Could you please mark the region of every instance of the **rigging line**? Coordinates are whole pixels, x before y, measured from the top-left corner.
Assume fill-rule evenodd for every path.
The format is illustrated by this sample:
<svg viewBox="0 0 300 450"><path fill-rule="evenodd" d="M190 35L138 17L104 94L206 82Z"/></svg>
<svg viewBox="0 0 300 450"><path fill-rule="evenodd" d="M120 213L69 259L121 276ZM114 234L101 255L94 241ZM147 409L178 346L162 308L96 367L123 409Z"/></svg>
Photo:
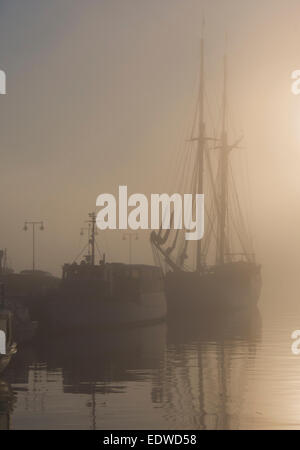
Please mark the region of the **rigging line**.
<svg viewBox="0 0 300 450"><path fill-rule="evenodd" d="M101 233L101 241L103 244L102 246L104 250L104 252L109 259L110 256L110 251L108 242L106 238L105 233Z"/></svg>
<svg viewBox="0 0 300 450"><path fill-rule="evenodd" d="M193 98L197 97L196 98L195 104L193 108L194 112L192 115L194 117L192 123L191 127L190 125L191 121L189 120L186 121L185 130L186 130L184 133L183 140L186 141L187 136L189 140L190 136L192 136L195 129L196 123L197 112L198 102L198 96L193 96ZM180 162L180 158L181 156L181 160L185 155L182 150L182 146L184 151L186 147L187 146L180 144L179 143L176 159L176 165ZM198 74L195 81L195 85L197 84L198 86ZM182 139L180 139L180 142L182 142ZM194 91L196 90L194 86ZM180 168L181 166L183 164L180 164ZM172 173L171 171L168 173Z"/></svg>
<svg viewBox="0 0 300 450"><path fill-rule="evenodd" d="M252 249L250 244L250 240L248 235L245 229L244 228L243 224L240 219L239 212L240 211L236 211L236 216L235 214L236 220L235 218L238 227L240 231L240 236L243 237L244 241L246 246Z"/></svg>
<svg viewBox="0 0 300 450"><path fill-rule="evenodd" d="M209 119L213 134L214 138L217 134L216 129L216 124L214 118L213 120L213 115L212 111L208 97L206 90L204 94L205 98L205 101L208 114Z"/></svg>
<svg viewBox="0 0 300 450"><path fill-rule="evenodd" d="M240 240L243 240L243 246L245 246L244 239L247 241L247 236L245 232L244 225L241 218L241 212L239 211L238 204L236 199L236 195L237 195L236 189L232 180L233 188L231 191L230 203L230 207L232 211L231 220L236 229L240 230L239 231L237 235Z"/></svg>
<svg viewBox="0 0 300 450"><path fill-rule="evenodd" d="M175 235L175 239L174 237L173 241L171 245L167 250L167 254L170 255L173 251L175 248L177 242L179 231L179 229L177 229Z"/></svg>
<svg viewBox="0 0 300 450"><path fill-rule="evenodd" d="M240 156L240 163L242 167L243 171L243 185L246 205L245 210L245 216L248 234L249 240L251 244L252 248L254 248L253 236L251 232L252 227L251 227L253 207L251 202L252 198L250 190L249 166L248 165L248 154L247 150L243 152L245 156L243 160Z"/></svg>
<svg viewBox="0 0 300 450"><path fill-rule="evenodd" d="M246 206L244 213L242 213L239 198L237 194L237 189L235 180L233 176L233 171L231 174L233 185L234 185L235 193L238 203L238 209L239 207L241 217L240 222L245 234L248 244L252 252L254 248L253 241L253 237L251 232L250 221L249 211L250 207L250 202L249 183L247 183L249 180L248 166L245 167L244 162L241 157L241 153L239 153L239 164L241 168L240 170L243 172L242 176L242 180L244 199ZM232 172L232 166L231 169Z"/></svg>
<svg viewBox="0 0 300 450"><path fill-rule="evenodd" d="M191 155L193 148L193 144L189 141L184 147L184 152L183 157L185 158L184 160L185 162L182 168L180 179L183 179L183 182L180 184L184 187L185 172L186 172L191 162ZM198 105L198 101L197 101L194 115L194 119L189 138L193 137L196 127L197 113ZM188 152L188 157L186 156L186 152Z"/></svg>
<svg viewBox="0 0 300 450"><path fill-rule="evenodd" d="M182 171L179 180L180 180L179 185L179 191L183 190L184 192L185 188L185 181L187 178L187 172L189 172L189 168L191 164L193 155L192 154L192 148L190 145L186 147L185 157L184 164L182 167Z"/></svg>
<svg viewBox="0 0 300 450"><path fill-rule="evenodd" d="M180 169L183 169L183 175L184 175L186 169L187 163L187 159L185 159L183 168L181 166ZM168 211L164 211L164 214L162 218L162 220L163 222L166 216L167 212ZM188 158L190 157L190 153L188 153Z"/></svg>
<svg viewBox="0 0 300 450"><path fill-rule="evenodd" d="M186 173L188 167L190 163L191 155L190 146L186 144L184 147L184 152L182 152L182 162L178 170L177 171L177 179L181 180L180 185L180 190L182 185L183 188L184 187L185 171Z"/></svg>
<svg viewBox="0 0 300 450"><path fill-rule="evenodd" d="M208 234L206 232L206 236L204 240L205 242L205 246L209 247L210 235L211 233L210 228L213 228L214 223L214 218L216 210L214 203L215 202L210 202L209 206L210 207L206 206L205 211L209 218L211 218L212 216L213 219L210 219ZM206 196L206 198L210 198L212 195L211 191L212 189L210 185L208 187L208 193ZM206 204L207 206L207 201Z"/></svg>
<svg viewBox="0 0 300 450"><path fill-rule="evenodd" d="M176 179L181 179L182 175L182 172L184 172L186 163L187 162L186 157L186 149L184 144L183 146L181 146L179 151L177 157L176 165L177 167L176 171L173 172L176 173ZM168 186L169 191L171 187L172 186ZM170 169L169 174L171 174L172 173Z"/></svg>
<svg viewBox="0 0 300 450"><path fill-rule="evenodd" d="M214 224L215 214L209 214L207 211L207 216L210 223L211 229L211 233L213 233L216 239L217 235L216 237L216 231L214 227Z"/></svg>
<svg viewBox="0 0 300 450"><path fill-rule="evenodd" d="M215 89L213 89L214 102L215 106L216 114L215 127L216 129L220 129L221 125L222 115L222 106L219 101L217 97L217 94ZM218 135L220 134L218 133L217 133Z"/></svg>
<svg viewBox="0 0 300 450"><path fill-rule="evenodd" d="M208 229L205 234L203 248L203 254L207 256L209 249L211 245L211 234L215 234L214 223L215 218L216 214L216 201L217 203L215 188L214 177L213 177L211 165L210 166L210 173L208 181L207 191L206 198L210 198L212 197L216 200L211 202L205 209L206 215L208 218ZM208 161L210 160L210 155L209 150L206 150L205 155L206 165L209 165ZM207 201L206 204L207 205Z"/></svg>
<svg viewBox="0 0 300 450"><path fill-rule="evenodd" d="M166 183L166 187L168 192L171 188L171 184L174 184L173 183L173 179L171 179L171 175L177 172L177 178L180 177L180 172L182 168L182 161L184 156L182 148L182 145L180 144L177 149L175 157L171 159L173 167L177 167L177 169L171 170L168 171L168 179ZM176 166L175 164L176 161Z"/></svg>
<svg viewBox="0 0 300 450"><path fill-rule="evenodd" d="M243 242L243 246L245 245L244 242L244 236L238 234L236 231L238 229L240 234L241 232L241 225L239 220L239 216L237 213L236 206L233 197L230 198L231 219L230 225L232 228L234 234L231 239L232 243L234 247L238 246L238 249L241 245L241 239ZM237 243L236 241L237 238Z"/></svg>
<svg viewBox="0 0 300 450"><path fill-rule="evenodd" d="M216 187L215 189L216 181L215 179L214 179L211 162L210 155L208 151L206 151L205 154L205 156L207 163L209 174L211 185L213 192L213 196L215 204L216 209L218 214L220 213L219 208L219 204L217 196Z"/></svg>
<svg viewBox="0 0 300 450"><path fill-rule="evenodd" d="M243 172L243 180L242 178L243 184L243 189L245 206L244 211L245 218L248 229L248 233L250 236L250 226L249 207L249 193L247 187L247 183L248 179L247 174L247 167L245 167L245 159L242 160L241 156L240 155L240 159Z"/></svg>
<svg viewBox="0 0 300 450"><path fill-rule="evenodd" d="M157 254L157 250L153 247L155 246L151 246L152 248L152 249L153 258L155 265L159 266L162 270L163 269L161 263L160 259Z"/></svg>
<svg viewBox="0 0 300 450"><path fill-rule="evenodd" d="M249 231L246 225L242 212L241 206L239 200L239 198L237 194L237 190L235 182L231 165L230 166L230 170L233 187L233 194L235 195L235 199L237 206L240 218L240 221L243 228L248 241L249 240L250 242L249 235Z"/></svg>
<svg viewBox="0 0 300 450"><path fill-rule="evenodd" d="M187 241L186 239L180 253L179 254L179 260L184 262L184 261L183 257L186 255L189 243L188 239ZM192 186L194 186L195 191L196 189L196 184L198 168L198 165L195 164L193 169L192 182Z"/></svg>
<svg viewBox="0 0 300 450"><path fill-rule="evenodd" d="M247 259L250 260L246 245L245 244L243 241L242 237L240 233L240 231L237 225L236 221L232 216L232 219L231 219L235 230L238 238L240 242L240 244Z"/></svg>
<svg viewBox="0 0 300 450"><path fill-rule="evenodd" d="M250 261L250 256L247 251L247 249L244 244L239 232L238 228L237 228L235 220L232 220L235 230L240 242L240 244L247 260Z"/></svg>
<svg viewBox="0 0 300 450"><path fill-rule="evenodd" d="M194 182L196 174L196 167L194 164L193 167L194 165L193 170L192 182L194 185ZM191 153L193 152L189 152L188 159L190 160L192 156ZM181 182L181 185L183 185L183 182ZM188 166L190 165L189 163Z"/></svg>
<svg viewBox="0 0 300 450"><path fill-rule="evenodd" d="M178 139L179 144L177 147L176 155L175 158L172 158L173 164L176 162L176 166L174 167L178 167L178 162L179 164L180 157L182 157L182 142L184 142L186 141L186 137L192 130L190 129L190 125L191 121L187 119L186 120L186 121L182 135L183 136ZM170 182L171 173L173 173L176 171L174 170L171 171L169 171L169 176L170 174L169 181L168 185L169 183L168 189L171 189ZM197 78L194 83L194 86L197 82ZM196 96L192 97L195 98L195 97ZM195 108L196 107L192 108L195 109ZM195 91L195 86L194 89Z"/></svg>
<svg viewBox="0 0 300 450"><path fill-rule="evenodd" d="M101 253L98 245L97 240L95 240L96 248L98 252L99 257L102 258L102 254Z"/></svg>
<svg viewBox="0 0 300 450"><path fill-rule="evenodd" d="M237 126L233 109L229 103L227 106L227 115L228 119L227 123L227 127L231 132L233 136L236 136L238 134L237 131Z"/></svg>
<svg viewBox="0 0 300 450"><path fill-rule="evenodd" d="M214 225L215 224L216 212L212 207L210 213L207 213L207 215L209 222L209 226L208 230L206 234L206 237L204 241L204 246L207 253L208 253L209 249L210 246L212 242L211 238L212 234L213 236L216 240L216 231Z"/></svg>
<svg viewBox="0 0 300 450"><path fill-rule="evenodd" d="M214 103L216 111L216 117L219 117L220 120L222 109L219 100L217 96L217 90L215 89L211 89L211 94L209 98L210 98L210 103ZM206 67L213 67L214 65L210 56L210 54L207 54L206 57ZM208 92L208 91L206 88L205 90Z"/></svg>
<svg viewBox="0 0 300 450"><path fill-rule="evenodd" d="M80 252L77 256L77 257L73 259L73 262L77 262L76 261L82 254L86 249L88 247L89 243L88 242L85 246Z"/></svg>
<svg viewBox="0 0 300 450"><path fill-rule="evenodd" d="M254 237L252 233L250 232L252 228L251 226L252 222L253 212L253 208L251 191L251 187L249 171L249 167L248 154L246 150L245 155L246 162L245 160L246 168L246 174L247 184L246 182L247 189L248 207L248 213L247 211L248 218L248 222L250 230L249 229L250 234L251 244L253 247L253 251L254 249Z"/></svg>
<svg viewBox="0 0 300 450"><path fill-rule="evenodd" d="M214 215L214 210L213 205L210 205L210 207L208 211L208 207L206 211L205 211L208 217L213 217ZM206 230L206 235L207 237L207 232L209 235L210 231L210 227L211 228L213 227L213 223L210 222L209 225L209 227L207 231ZM206 240L206 236L204 239L205 240Z"/></svg>
<svg viewBox="0 0 300 450"><path fill-rule="evenodd" d="M226 234L225 232L225 251L229 254L230 254L230 250L232 246L230 230L228 229ZM226 213L226 221L228 227L229 221L229 208L228 206Z"/></svg>

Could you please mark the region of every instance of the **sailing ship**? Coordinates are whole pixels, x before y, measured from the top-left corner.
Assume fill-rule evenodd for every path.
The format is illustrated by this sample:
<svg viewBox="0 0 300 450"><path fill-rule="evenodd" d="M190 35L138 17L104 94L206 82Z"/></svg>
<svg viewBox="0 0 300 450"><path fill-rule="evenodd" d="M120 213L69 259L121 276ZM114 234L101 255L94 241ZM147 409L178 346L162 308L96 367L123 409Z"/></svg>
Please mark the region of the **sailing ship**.
<svg viewBox="0 0 300 450"><path fill-rule="evenodd" d="M56 294L46 301L45 316L45 322L49 321L54 325L55 329L102 328L118 325L132 325L160 321L166 317L166 301L164 292L163 277L160 267L140 264L106 263L104 254L97 265L95 260L96 240L96 213L89 213L89 228L88 253L80 263L64 264L62 279Z"/></svg>
<svg viewBox="0 0 300 450"><path fill-rule="evenodd" d="M189 312L193 313L201 309L219 311L224 309L252 307L258 303L261 287L261 269L255 260L251 235L243 213L231 162L231 155L234 149L239 149L241 138L230 144L228 134L227 67L227 57L224 55L224 72L221 123L221 132L215 131L209 138L205 121L204 39L202 35L201 43L200 80L199 93L191 135L186 145L188 153L184 155L185 161L181 169L182 188L187 192L205 194L205 214L206 228L203 240L198 240L193 250L191 242L186 240L180 230L154 231L150 235L155 260L164 269L168 312L170 316Z"/></svg>

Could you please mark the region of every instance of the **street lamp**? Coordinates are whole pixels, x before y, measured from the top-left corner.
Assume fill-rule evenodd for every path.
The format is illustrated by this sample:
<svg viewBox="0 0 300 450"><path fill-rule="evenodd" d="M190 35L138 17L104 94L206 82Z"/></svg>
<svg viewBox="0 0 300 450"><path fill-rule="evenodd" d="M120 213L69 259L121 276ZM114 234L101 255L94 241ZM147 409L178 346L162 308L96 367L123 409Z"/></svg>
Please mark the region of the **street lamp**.
<svg viewBox="0 0 300 450"><path fill-rule="evenodd" d="M24 224L23 230L26 231L28 230L28 226L32 226L32 267L33 273L35 270L35 227L38 226L39 226L39 228L42 232L44 229L44 225L43 221L25 221Z"/></svg>
<svg viewBox="0 0 300 450"><path fill-rule="evenodd" d="M135 240L138 240L138 233L136 232L127 232L123 234L123 238L121 239L126 240L128 237L129 243L129 264L132 264L132 238L135 238Z"/></svg>

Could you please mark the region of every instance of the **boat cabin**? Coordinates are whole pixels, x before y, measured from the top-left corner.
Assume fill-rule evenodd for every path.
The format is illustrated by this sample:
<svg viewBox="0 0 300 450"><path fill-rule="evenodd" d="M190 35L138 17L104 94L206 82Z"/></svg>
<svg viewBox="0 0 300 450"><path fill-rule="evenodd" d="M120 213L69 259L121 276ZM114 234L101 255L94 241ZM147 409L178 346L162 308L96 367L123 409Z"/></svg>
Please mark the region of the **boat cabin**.
<svg viewBox="0 0 300 450"><path fill-rule="evenodd" d="M108 296L115 297L144 293L159 292L163 290L163 282L162 273L159 267L147 265L130 265L119 263L105 263L98 265L91 265L86 263L74 264L65 264L63 267L62 286L67 289L85 290L85 292L90 292L95 289L103 292Z"/></svg>

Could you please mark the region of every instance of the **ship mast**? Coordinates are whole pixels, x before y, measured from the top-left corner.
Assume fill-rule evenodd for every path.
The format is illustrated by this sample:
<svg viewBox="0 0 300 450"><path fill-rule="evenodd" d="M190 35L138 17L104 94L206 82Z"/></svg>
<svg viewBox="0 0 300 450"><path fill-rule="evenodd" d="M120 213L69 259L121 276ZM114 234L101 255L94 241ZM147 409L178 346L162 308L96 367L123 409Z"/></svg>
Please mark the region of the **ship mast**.
<svg viewBox="0 0 300 450"><path fill-rule="evenodd" d="M206 141L210 140L214 141L217 139L207 137L206 134L204 118L204 96L205 90L204 67L204 39L203 35L204 25L204 19L202 25L202 30L200 44L200 68L199 91L196 115L197 113L197 137L192 136L189 142L197 142L196 165L195 163L196 173L196 178L193 189L196 194L203 194L204 190L204 160L206 145ZM151 232L151 241L153 245L164 257L167 264L173 271L182 270L184 261L187 257L187 249L189 241L186 240L183 248L176 262L171 259L170 254L176 245L177 235L171 247L167 250L163 250L163 245L168 238L168 231L163 238L161 235L161 228L159 233ZM202 251L202 241L198 239L196 250L196 271L201 272L204 268L204 263Z"/></svg>
<svg viewBox="0 0 300 450"><path fill-rule="evenodd" d="M225 260L226 225L226 221L228 202L228 158L230 149L228 146L226 125L227 105L227 57L225 53L224 58L223 90L222 119L222 130L221 134L220 157L220 175L221 179L220 184L220 199L218 236L217 257L217 264L224 264Z"/></svg>
<svg viewBox="0 0 300 450"><path fill-rule="evenodd" d="M197 193L202 195L204 186L204 160L205 138L204 110L204 36L203 38L204 20L202 26L202 32L200 48L200 73L199 96L199 100L198 111L199 115L198 120L198 139L197 137L198 144L197 148L198 168L198 172ZM201 272L202 265L201 240L197 240L197 255L196 270Z"/></svg>
<svg viewBox="0 0 300 450"><path fill-rule="evenodd" d="M96 226L95 228L96 222L96 215L93 211L93 213L89 213L89 216L90 218L88 222L91 226L91 230L89 238L89 243L91 250L90 264L93 266L95 265L95 244Z"/></svg>
<svg viewBox="0 0 300 450"><path fill-rule="evenodd" d="M95 263L95 229L96 219L96 215L93 211L93 213L90 213L89 215L91 219L92 226L91 235L91 263L94 267Z"/></svg>
<svg viewBox="0 0 300 450"><path fill-rule="evenodd" d="M218 217L217 246L217 251L216 260L217 264L225 264L225 253L227 250L228 242L226 242L226 225L228 213L228 183L229 161L229 156L232 150L239 147L239 144L242 139L242 137L238 139L232 144L228 144L227 127L227 56L225 52L224 59L223 88L222 115L222 129L220 142L220 146L215 148L220 148L220 158L219 162L220 174L220 196L219 200Z"/></svg>

